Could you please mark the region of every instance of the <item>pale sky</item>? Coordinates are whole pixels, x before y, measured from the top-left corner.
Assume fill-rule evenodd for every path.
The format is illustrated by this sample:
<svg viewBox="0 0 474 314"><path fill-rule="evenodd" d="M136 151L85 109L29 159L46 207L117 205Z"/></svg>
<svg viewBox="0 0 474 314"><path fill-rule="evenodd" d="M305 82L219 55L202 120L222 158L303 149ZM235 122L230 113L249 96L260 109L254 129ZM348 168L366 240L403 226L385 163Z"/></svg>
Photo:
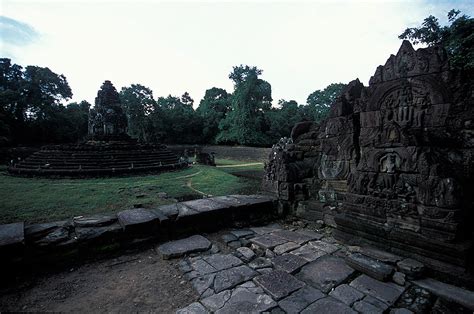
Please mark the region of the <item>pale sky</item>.
<svg viewBox="0 0 474 314"><path fill-rule="evenodd" d="M93 104L97 91L104 80L111 80L117 89L137 83L150 87L156 96L181 95L187 90L194 99L196 107L207 88L220 87L232 92L232 82L227 78L233 66L241 64L254 65L264 71L262 77L272 85L272 94L275 105L278 99L294 100L304 104L308 95L314 91L336 82L346 83L356 78L366 84L378 65L383 64L390 55L396 53L401 43L397 36L407 27L417 26L430 14L437 16L442 23L446 23L446 14L453 7L470 16L474 16L474 1L434 1L418 0L396 1L248 1L181 1L29 0L0 0L0 56L11 58L15 64L46 66L56 73L65 75L74 93L72 101L86 100Z"/></svg>

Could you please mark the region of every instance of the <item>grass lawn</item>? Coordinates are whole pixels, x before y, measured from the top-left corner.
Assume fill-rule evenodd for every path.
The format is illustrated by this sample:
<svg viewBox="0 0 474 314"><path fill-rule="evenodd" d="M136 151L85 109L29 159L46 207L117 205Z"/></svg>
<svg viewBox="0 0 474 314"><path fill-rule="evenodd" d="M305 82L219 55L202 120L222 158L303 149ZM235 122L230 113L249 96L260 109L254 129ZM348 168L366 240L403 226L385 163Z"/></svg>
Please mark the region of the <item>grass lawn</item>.
<svg viewBox="0 0 474 314"><path fill-rule="evenodd" d="M159 192L166 192L170 198L175 198L179 200L197 198L207 195L219 195L256 192L257 181L232 175L233 171L252 170L263 170L263 164L257 165L251 165L232 168L221 168L196 165L184 170L153 175L111 178L71 179L54 179L14 177L7 174L5 167L0 168L0 224L19 221L34 222L44 222L70 218L75 216L117 211L130 208L140 203L143 207L153 207L173 202L172 199L161 198ZM217 166L236 166L250 163L246 161L216 160Z"/></svg>

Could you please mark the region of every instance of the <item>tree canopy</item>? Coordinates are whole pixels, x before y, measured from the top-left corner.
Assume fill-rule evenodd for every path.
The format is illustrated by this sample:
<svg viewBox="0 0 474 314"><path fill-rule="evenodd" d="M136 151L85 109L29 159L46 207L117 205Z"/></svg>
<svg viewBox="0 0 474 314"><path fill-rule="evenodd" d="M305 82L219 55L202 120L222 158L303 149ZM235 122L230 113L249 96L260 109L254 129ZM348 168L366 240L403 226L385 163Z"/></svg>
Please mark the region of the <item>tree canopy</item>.
<svg viewBox="0 0 474 314"><path fill-rule="evenodd" d="M458 10L452 9L448 14L448 25L441 26L437 17L431 15L424 19L421 26L406 29L403 33L399 35L399 39L406 39L410 41L414 44L425 44L429 46L440 45L444 46L448 53L452 67L463 69L474 69L474 19L469 16L463 14Z"/></svg>

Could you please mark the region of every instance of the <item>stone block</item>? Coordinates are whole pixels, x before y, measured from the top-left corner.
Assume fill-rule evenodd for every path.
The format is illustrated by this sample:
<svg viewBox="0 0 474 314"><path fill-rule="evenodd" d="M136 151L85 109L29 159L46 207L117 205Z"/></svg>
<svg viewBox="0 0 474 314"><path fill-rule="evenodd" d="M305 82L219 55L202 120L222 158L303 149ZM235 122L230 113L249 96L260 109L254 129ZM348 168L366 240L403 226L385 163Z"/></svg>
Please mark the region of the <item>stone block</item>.
<svg viewBox="0 0 474 314"><path fill-rule="evenodd" d="M212 244L209 240L202 236L198 235L195 235L187 238L169 242L163 244L158 247L158 251L161 253L163 258L167 259L179 257L184 255L196 252L204 251L209 250Z"/></svg>
<svg viewBox="0 0 474 314"><path fill-rule="evenodd" d="M309 286L304 286L304 287L278 302L279 307L286 313L298 313L300 312L313 302L327 296L318 290Z"/></svg>
<svg viewBox="0 0 474 314"><path fill-rule="evenodd" d="M258 273L245 265L239 266L223 270L215 274L214 285L214 290L216 294L224 290L232 288L240 284L253 278L258 275Z"/></svg>
<svg viewBox="0 0 474 314"><path fill-rule="evenodd" d="M254 280L258 285L262 287L264 291L270 295L274 300L279 300L287 296L291 293L303 287L304 283L300 281L291 275L286 272L279 270L275 270L267 274L257 277Z"/></svg>
<svg viewBox="0 0 474 314"><path fill-rule="evenodd" d="M302 245L309 241L317 239L316 238L316 237L309 234L305 234L297 232L286 230L279 230L271 233L274 235L292 242Z"/></svg>
<svg viewBox="0 0 474 314"><path fill-rule="evenodd" d="M311 245L307 244L303 246L290 252L290 254L293 254L301 257L305 259L310 262L314 261L328 253L325 252L317 249Z"/></svg>
<svg viewBox="0 0 474 314"><path fill-rule="evenodd" d="M177 309L176 314L208 314L210 313L202 304L198 302L194 302L186 307L178 310Z"/></svg>
<svg viewBox="0 0 474 314"><path fill-rule="evenodd" d="M426 279L419 280L412 282L416 285L427 290L433 294L447 300L461 305L473 311L474 311L474 292L438 281L434 279L428 278Z"/></svg>
<svg viewBox="0 0 474 314"><path fill-rule="evenodd" d="M249 291L249 289L239 287L232 291L230 298L226 302L221 308L215 311L216 314L222 314L245 313L258 313L267 312L273 308L277 306L277 303L271 299L268 295L264 294L260 294Z"/></svg>
<svg viewBox="0 0 474 314"><path fill-rule="evenodd" d="M291 274L295 273L296 272L308 262L307 260L299 256L292 254L285 254L276 257L272 259L272 262L275 268L278 269L282 270Z"/></svg>
<svg viewBox="0 0 474 314"><path fill-rule="evenodd" d="M413 259L407 258L397 263L398 270L403 273L407 275L410 278L414 279L419 278L422 276L425 269L424 264L421 263Z"/></svg>
<svg viewBox="0 0 474 314"><path fill-rule="evenodd" d="M334 287L343 282L356 271L347 265L344 259L328 255L320 258L304 266L296 276L301 280L314 287L319 289L324 292L327 293Z"/></svg>
<svg viewBox="0 0 474 314"><path fill-rule="evenodd" d="M326 297L318 300L310 305L304 310L301 312L302 314L325 313L351 314L355 314L358 312L353 311L350 307L343 303L331 297Z"/></svg>
<svg viewBox="0 0 474 314"><path fill-rule="evenodd" d="M138 209L133 209L121 211L117 214L118 220L121 225L125 231L135 231L144 232L152 230L158 226L160 222L159 216L151 210L142 208L136 208Z"/></svg>
<svg viewBox="0 0 474 314"><path fill-rule="evenodd" d="M288 252L298 248L301 246L293 242L288 242L283 244L282 244L275 247L273 251L274 251L275 254L280 255Z"/></svg>
<svg viewBox="0 0 474 314"><path fill-rule="evenodd" d="M359 253L354 253L347 256L346 261L351 267L376 279L381 281L385 281L389 279L394 270L395 269L391 266L366 256Z"/></svg>
<svg viewBox="0 0 474 314"><path fill-rule="evenodd" d="M270 234L265 234L260 236L250 239L251 242L265 249L273 249L275 246L288 242L286 239Z"/></svg>
<svg viewBox="0 0 474 314"><path fill-rule="evenodd" d="M365 295L359 291L353 288L346 284L341 284L343 285L338 286L332 291L331 291L329 295L334 298L337 299L342 302L349 306L350 306L355 302L361 300Z"/></svg>
<svg viewBox="0 0 474 314"><path fill-rule="evenodd" d="M16 223L6 224L0 225L0 248L13 247L13 246L22 245L24 242L25 233L24 228L24 222L20 222Z"/></svg>
<svg viewBox="0 0 474 314"><path fill-rule="evenodd" d="M376 280L366 275L361 275L351 282L350 285L358 290L379 300L389 305L393 305L403 292L404 292L405 288L397 285L393 283L387 283Z"/></svg>

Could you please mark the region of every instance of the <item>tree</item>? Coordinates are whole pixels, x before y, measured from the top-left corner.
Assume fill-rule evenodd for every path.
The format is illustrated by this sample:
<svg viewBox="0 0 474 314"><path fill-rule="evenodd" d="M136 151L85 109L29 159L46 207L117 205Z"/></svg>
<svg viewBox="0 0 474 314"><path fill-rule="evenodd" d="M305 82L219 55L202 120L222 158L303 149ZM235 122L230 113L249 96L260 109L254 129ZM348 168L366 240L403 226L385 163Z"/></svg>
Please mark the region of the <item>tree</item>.
<svg viewBox="0 0 474 314"><path fill-rule="evenodd" d="M280 108L273 108L268 112L266 113L266 117L270 126L268 134L271 138L273 143L278 141L281 137L289 137L292 129L295 124L304 120L301 110L301 106L294 100L287 101L282 99L278 103Z"/></svg>
<svg viewBox="0 0 474 314"><path fill-rule="evenodd" d="M152 90L140 84L133 84L129 87L123 87L120 93L120 98L126 114L128 122L128 134L133 137L145 142L148 141L149 125L148 117L155 107L156 103L154 99Z"/></svg>
<svg viewBox="0 0 474 314"><path fill-rule="evenodd" d="M399 35L399 39L406 39L415 44L425 44L428 46L440 45L446 48L450 61L452 67L462 69L474 69L474 19L466 15L461 15L459 10L452 9L447 15L449 24L445 26L441 26L438 19L431 15L424 19L423 23L419 27L407 28L403 33Z"/></svg>
<svg viewBox="0 0 474 314"><path fill-rule="evenodd" d="M231 104L231 110L224 119L220 122L219 127L220 131L216 139L217 143L222 143L248 145L260 146L269 145L271 141L267 134L268 126L265 120L264 113L270 110L272 98L271 95L271 85L267 82L259 78L263 71L258 68L240 65L233 68L233 71L229 74L229 78L234 82L234 91Z"/></svg>
<svg viewBox="0 0 474 314"><path fill-rule="evenodd" d="M203 141L207 143L215 143L216 137L219 131L219 122L224 119L231 108L231 95L224 89L214 87L207 90L196 111L198 115L202 118L203 124Z"/></svg>
<svg viewBox="0 0 474 314"><path fill-rule="evenodd" d="M8 141L15 143L27 143L35 141L48 142L54 142L58 138L49 136L52 134L57 134L57 125L53 125L52 121L62 109L61 102L72 97L72 93L65 76L54 73L50 69L36 66L28 66L23 69L20 65L12 64L10 59L4 58L0 60L0 117L4 126L0 128L0 136L4 137L8 137Z"/></svg>
<svg viewBox="0 0 474 314"><path fill-rule="evenodd" d="M317 90L309 95L307 99L307 108L305 108L307 111L306 115L307 115L309 119L319 122L326 118L328 114L331 105L341 93L343 88L345 87L345 84L339 83L335 83L328 85L324 90Z"/></svg>

